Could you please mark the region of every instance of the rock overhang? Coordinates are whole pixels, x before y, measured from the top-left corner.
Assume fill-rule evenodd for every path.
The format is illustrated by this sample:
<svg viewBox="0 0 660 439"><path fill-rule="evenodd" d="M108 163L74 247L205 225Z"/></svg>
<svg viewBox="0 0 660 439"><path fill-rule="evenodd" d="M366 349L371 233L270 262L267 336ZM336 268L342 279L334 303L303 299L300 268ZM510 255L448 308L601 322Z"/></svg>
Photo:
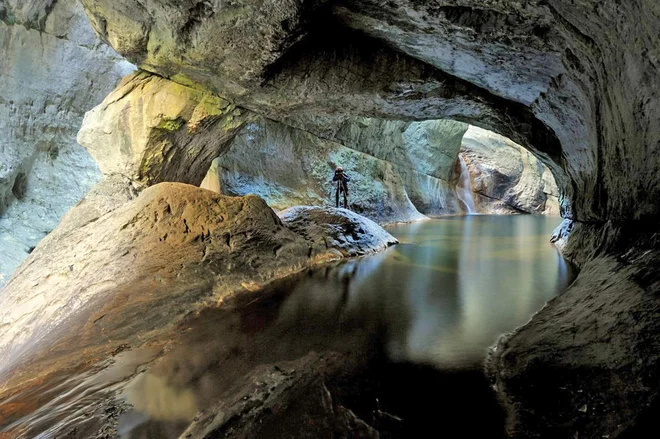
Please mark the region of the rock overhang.
<svg viewBox="0 0 660 439"><path fill-rule="evenodd" d="M564 214L580 221L628 220L636 206L647 216L659 214L652 205L639 206L629 198L641 197L641 187L655 194L659 185L648 183L657 159L647 160L627 189L620 183L635 165L616 150L625 148L629 157L660 140L652 112L658 108L658 93L653 90L653 79L658 77L657 57L658 47L651 37L658 21L653 2L638 0L625 5L606 1L594 9L567 1L539 2L503 2L451 1L435 4L406 0L384 2L379 0L283 2L189 2L83 0L96 29L114 48L146 69L179 82L200 83L239 105L278 120L296 118L298 114L350 114L409 120L452 118L496 131L530 149L550 167L570 205L565 205ZM607 34L612 31L639 45L639 52L632 53ZM625 18L639 15L639 25ZM639 102L636 109L628 102Z"/></svg>

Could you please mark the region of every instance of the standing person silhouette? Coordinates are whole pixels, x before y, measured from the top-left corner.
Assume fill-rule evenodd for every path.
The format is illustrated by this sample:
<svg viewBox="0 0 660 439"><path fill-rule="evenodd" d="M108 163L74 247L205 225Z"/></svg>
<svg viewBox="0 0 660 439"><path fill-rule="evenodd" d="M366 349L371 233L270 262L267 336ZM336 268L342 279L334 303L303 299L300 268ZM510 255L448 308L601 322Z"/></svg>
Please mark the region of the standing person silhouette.
<svg viewBox="0 0 660 439"><path fill-rule="evenodd" d="M336 201L336 207L339 207L340 193L343 193L344 199L344 208L348 208L348 182L350 181L350 177L344 173L343 167L338 166L335 170L334 175L332 181L334 184L336 181L336 191L335 195Z"/></svg>

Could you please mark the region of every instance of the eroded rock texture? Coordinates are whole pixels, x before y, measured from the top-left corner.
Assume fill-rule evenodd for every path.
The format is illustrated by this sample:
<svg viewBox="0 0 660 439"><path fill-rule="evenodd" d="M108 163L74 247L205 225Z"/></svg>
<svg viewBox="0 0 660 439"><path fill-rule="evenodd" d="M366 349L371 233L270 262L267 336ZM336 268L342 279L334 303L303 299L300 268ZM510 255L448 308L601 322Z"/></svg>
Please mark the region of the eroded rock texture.
<svg viewBox="0 0 660 439"><path fill-rule="evenodd" d="M660 74L660 53L657 35L660 28L660 4L653 0L588 0L512 1L448 0L439 2L364 0L313 2L187 2L83 0L99 33L119 51L144 68L180 82L197 82L249 109L294 124L305 113L331 114L335 113L417 120L449 117L492 129L529 149L551 169L564 196L563 214L580 223L594 223L588 245L613 239L609 234L597 232L605 223L650 234L658 223L660 186L656 171L660 166L660 98L657 85ZM503 383L554 360L548 350L523 370L512 363L500 362L500 391L509 403L513 436L534 438L565 424L564 418L544 404L550 396L544 389L533 398L523 397L521 390ZM566 299L559 298L543 310L518 335L515 353L522 358L554 335L546 332L542 338L527 336ZM597 360L586 355L577 363L561 363L556 386L569 386L573 373ZM638 403L630 412L607 412L607 425L626 425L646 407ZM615 387L604 391L602 380L584 375L583 386L600 391L611 402L623 394ZM576 314L565 316L566 324L587 335L587 320ZM588 422L578 429L579 437L597 437L599 431ZM637 354L653 363L650 345L637 344ZM543 389L542 374L529 374L529 387ZM610 368L612 378L624 382L631 376ZM606 287L584 275L594 293ZM587 336L585 345L597 349L599 339ZM643 322L630 329L641 334L648 326ZM613 313L613 320L625 326L625 316ZM631 244L617 241L620 254ZM578 347L576 338L561 341ZM585 413L590 420L601 419L589 411ZM600 246L586 252L592 259ZM592 313L606 312L611 303Z"/></svg>
<svg viewBox="0 0 660 439"><path fill-rule="evenodd" d="M460 206L455 194L453 180L454 167L463 136L468 128L467 124L450 120L432 120L417 122L396 121L368 118L344 118L335 118L332 124L325 122L326 129L323 135L328 135L346 146L394 164L403 182L406 192L417 210L424 214L431 215L447 214L460 212Z"/></svg>
<svg viewBox="0 0 660 439"><path fill-rule="evenodd" d="M121 77L134 68L98 39L94 33L80 4L74 0L57 1L0 2L0 122L0 287L6 282L11 274L43 236L54 228L62 215L94 185L100 176L97 165L75 140L84 112L103 99Z"/></svg>
<svg viewBox="0 0 660 439"><path fill-rule="evenodd" d="M408 120L452 118L495 130L530 150L551 169L565 198L563 213L577 224L566 245L579 242L585 270L571 290L541 311L529 324L503 342L493 358L497 387L509 411L511 435L515 437L601 436L605 427L614 426L606 435L616 437L657 405L658 382L652 372L660 369L653 337L658 319L656 278L657 266L650 257L658 247L652 237L660 217L659 196L660 97L657 86L660 73L660 4L654 0L494 0L451 0L425 3L417 0L253 1L82 0L97 32L120 53L143 68L189 87L214 93L233 104L320 134L326 127L306 123L306 116L342 114ZM583 392L598 394L595 400L610 411L591 410L588 402L573 415L568 408L549 406L559 388L572 388L578 376ZM609 266L608 276L596 277L590 267L599 257L617 261L620 266ZM635 241L618 239L621 230L635 230ZM604 332L593 328L600 315L609 319ZM576 354L575 361L558 359L560 353ZM621 382L641 390L635 398ZM617 367L616 358L627 359L627 367ZM620 333L624 343L607 344ZM558 330L549 331L553 321L562 323ZM546 371L551 371L555 379L548 382Z"/></svg>
<svg viewBox="0 0 660 439"><path fill-rule="evenodd" d="M658 291L660 287L660 258L657 247L658 235L640 237L635 231L608 226L602 229L589 225L578 225L573 231L567 254L583 262L580 275L564 294L554 299L526 325L509 335L502 338L494 349L488 363L493 382L510 414L507 427L514 437L593 437L645 438L657 424L660 352L657 337L660 330ZM633 244L625 255L619 254L622 243Z"/></svg>
<svg viewBox="0 0 660 439"><path fill-rule="evenodd" d="M407 122L359 118L335 121L334 131L327 140L304 130L297 129L263 118L247 127L234 140L229 150L216 159L203 186L230 195L256 194L262 197L274 208L283 209L298 205L335 206L335 188L331 182L335 166L342 166L351 178L349 200L351 209L382 223L398 221L411 221L424 218L423 214L444 214L461 212L451 183L453 168L467 125L450 121Z"/></svg>
<svg viewBox="0 0 660 439"><path fill-rule="evenodd" d="M482 213L527 213L559 215L558 189L550 171L528 151L506 138L491 132L475 127L471 127L463 138L461 155L469 172L471 185L478 211Z"/></svg>
<svg viewBox="0 0 660 439"><path fill-rule="evenodd" d="M222 193L233 195L255 194L263 197L270 206L279 210L298 205L335 206L335 185L331 182L335 167L341 164L352 179L349 185L349 199L352 209L381 222L406 221L424 218L415 208L408 197L401 178L391 163L320 138L308 132L291 128L283 124L262 118L258 123L249 124L234 141L229 151L217 158L207 179L217 179Z"/></svg>
<svg viewBox="0 0 660 439"><path fill-rule="evenodd" d="M346 209L328 208L309 206L296 206L280 212L279 216L287 226L297 233L302 235L314 242L318 252L330 248L339 250L344 257L363 255L380 251L391 245L398 243L398 241L372 221Z"/></svg>
<svg viewBox="0 0 660 439"><path fill-rule="evenodd" d="M279 117L303 111L369 113L401 118L456 118L494 129L536 152L550 164L573 207L572 214L578 220L624 219L658 214L651 203L638 207L633 199L657 199L658 185L648 186L660 159L651 156L640 168L637 158L655 148L660 138L657 127L658 94L654 83L658 69L657 40L658 4L650 0L638 0L621 4L613 0L597 3L590 1L514 2L446 1L441 4L402 0L388 2L373 0L322 2L200 2L186 2L176 5L155 1L118 0L83 0L96 28L118 51L145 68L180 81L193 80L234 98L243 105ZM635 174L630 184L619 184L630 174ZM633 42L639 50L630 50L625 42Z"/></svg>
<svg viewBox="0 0 660 439"><path fill-rule="evenodd" d="M82 127L78 135L78 140L97 161L102 172L106 175L119 174L135 181L150 185L165 181L173 181L200 185L213 159L227 148L233 138L251 116L236 108L228 102L211 93L189 87L146 73L139 72L125 78L119 86L98 106L86 114Z"/></svg>

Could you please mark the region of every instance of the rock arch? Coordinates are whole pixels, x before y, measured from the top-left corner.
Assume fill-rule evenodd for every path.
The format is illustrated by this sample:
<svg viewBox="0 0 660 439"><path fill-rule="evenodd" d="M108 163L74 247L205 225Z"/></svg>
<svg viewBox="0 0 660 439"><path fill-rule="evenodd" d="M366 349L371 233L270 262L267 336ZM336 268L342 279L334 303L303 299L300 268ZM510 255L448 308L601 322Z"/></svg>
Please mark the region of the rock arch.
<svg viewBox="0 0 660 439"><path fill-rule="evenodd" d="M98 34L120 53L153 75L150 79L228 102L227 108L257 113L322 135L332 128L324 118L339 114L409 120L451 118L494 130L530 149L551 168L569 204L563 206L563 215L576 223L564 246L565 253L583 266L575 285L536 315L530 323L499 341L487 363L492 380L509 414L508 429L513 437L617 437L635 425L658 399L660 358L655 347L660 329L657 274L660 264L657 237L660 153L660 93L657 86L660 78L660 6L655 0L542 0L512 1L448 0L435 2L364 0L249 1L81 0ZM149 184L160 180L197 181L202 175L174 144L167 170L155 165L155 174L144 173L139 156L136 176ZM194 117L166 119L160 130L177 131ZM221 124L225 115L210 122ZM184 145L196 147L194 139Z"/></svg>

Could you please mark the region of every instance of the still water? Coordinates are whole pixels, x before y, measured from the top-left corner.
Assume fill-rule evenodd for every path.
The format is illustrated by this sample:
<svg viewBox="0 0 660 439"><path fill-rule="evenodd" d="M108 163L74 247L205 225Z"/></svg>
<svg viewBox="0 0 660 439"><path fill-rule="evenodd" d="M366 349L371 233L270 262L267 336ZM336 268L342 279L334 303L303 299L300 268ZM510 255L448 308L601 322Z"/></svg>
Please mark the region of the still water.
<svg viewBox="0 0 660 439"><path fill-rule="evenodd" d="M502 437L502 416L481 369L487 350L501 334L523 324L550 299L563 291L573 277L571 270L547 239L560 219L540 216L472 216L446 218L395 226L388 229L402 243L379 254L312 271L280 285L264 297L232 310L213 310L200 315L174 349L130 385L124 396L134 409L122 417L119 428L124 438L151 437L178 437L195 413L222 397L226 389L238 386L244 373L260 364L294 360L310 352L341 351L363 360L361 367L370 376L359 397L375 399L402 423L386 437L433 437L457 427L465 434L486 437ZM351 408L360 414L359 401Z"/></svg>
<svg viewBox="0 0 660 439"><path fill-rule="evenodd" d="M401 243L378 254L315 269L280 283L270 289L217 309L207 309L183 323L164 351L147 348L126 351L112 359L112 367L89 371L81 375L62 375L62 381L32 391L54 393L50 402L35 409L25 402L38 400L32 395L16 395L12 401L4 401L4 406L25 405L24 415L0 427L0 433L22 431L18 437L82 437L107 415L106 400L123 401L132 407L120 416L117 430L122 438L178 438L198 413L225 401L235 400L254 383L254 371L276 364L292 364L312 354L339 353L347 378L337 385L328 384L334 398L381 431L381 437L458 437L451 432L461 431L461 437L503 438L503 416L481 368L488 349L500 335L525 323L545 302L563 291L575 276L548 240L560 218L537 216L468 216L436 219L388 228ZM104 407L100 416L93 415L95 406ZM374 409L388 416L375 419Z"/></svg>

